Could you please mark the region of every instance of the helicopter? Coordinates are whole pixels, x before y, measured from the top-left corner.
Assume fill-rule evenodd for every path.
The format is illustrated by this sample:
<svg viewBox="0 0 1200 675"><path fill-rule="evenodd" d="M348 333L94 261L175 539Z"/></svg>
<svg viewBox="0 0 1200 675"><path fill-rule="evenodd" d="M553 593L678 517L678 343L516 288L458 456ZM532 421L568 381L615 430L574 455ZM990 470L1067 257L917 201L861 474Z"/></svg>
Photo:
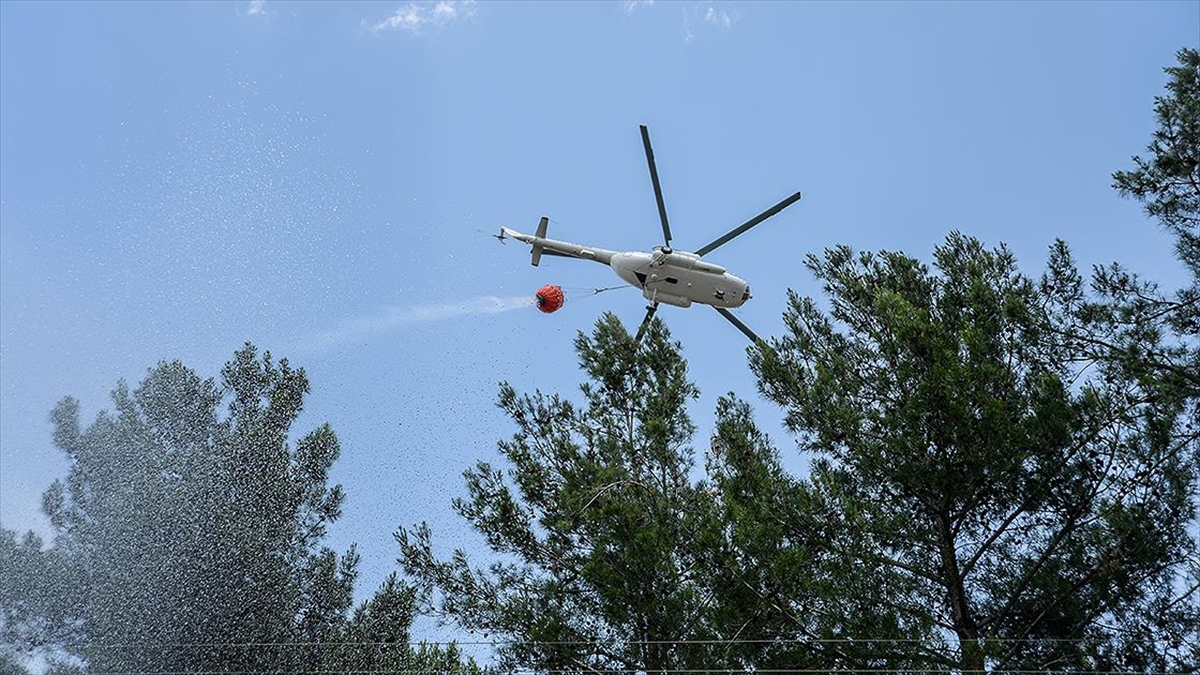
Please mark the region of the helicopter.
<svg viewBox="0 0 1200 675"><path fill-rule="evenodd" d="M752 298L748 282L728 272L725 267L702 258L708 254L800 200L801 192L795 193L694 252L672 249L672 237L647 125L639 125L663 233L663 245L654 247L651 252L622 252L546 238L550 219L543 216L539 221L535 235L524 234L502 226L499 235L492 235L502 240L505 236L531 245L531 261L533 266L538 266L543 255L584 259L607 265L625 282L640 290L649 304L634 341L639 343L661 303L684 308L699 304L711 306L755 344L762 340L729 310L739 307Z"/></svg>

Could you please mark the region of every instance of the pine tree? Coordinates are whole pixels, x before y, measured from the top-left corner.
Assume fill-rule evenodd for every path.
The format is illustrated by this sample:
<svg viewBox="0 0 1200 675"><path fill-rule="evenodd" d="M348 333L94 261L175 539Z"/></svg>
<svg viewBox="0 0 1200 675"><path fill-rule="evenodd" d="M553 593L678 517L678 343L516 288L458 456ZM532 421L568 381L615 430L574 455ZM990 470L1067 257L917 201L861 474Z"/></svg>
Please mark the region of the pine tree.
<svg viewBox="0 0 1200 675"><path fill-rule="evenodd" d="M1078 307L1088 298L1064 244L1054 247L1049 271L1038 282L1019 273L1012 255L956 233L934 252L934 270L901 253L855 254L841 246L807 261L830 297L830 311L792 293L785 319L790 332L751 358L763 392L787 410L787 423L815 459L801 524L827 517L830 539L807 554L839 560L847 574L833 579L826 592L826 608L871 604L887 607L892 620L857 639L931 633L928 640L907 643L933 667L982 670L1163 669L1180 665L1188 631L1177 583L1198 548L1193 537L1198 462L1192 396L1183 376L1151 377L1144 358L1127 361L1094 351L1077 334ZM1136 326L1140 354L1164 355L1163 364L1179 353L1161 319Z"/></svg>
<svg viewBox="0 0 1200 675"><path fill-rule="evenodd" d="M580 334L575 345L587 377L580 406L554 394L520 395L508 384L502 386L498 403L516 425L516 434L498 447L511 467L507 470L482 462L466 473L468 496L454 501L454 507L484 538L496 558L486 568L474 567L462 549L443 560L434 555L431 529L426 525L397 531L404 567L422 589L422 600L466 629L498 641L501 666L546 671L586 672L607 670L661 672L715 667L726 660L725 649L711 642L726 637L710 620L705 567L695 549L711 499L703 486L689 480L693 454L687 444L695 430L685 407L698 393L687 377L687 366L661 322L654 321L638 348L617 318L606 313L590 336Z"/></svg>
<svg viewBox="0 0 1200 675"><path fill-rule="evenodd" d="M339 639L325 654L320 667L323 672L409 673L480 674L488 671L478 666L454 644L445 646L422 643L413 646L411 628L418 609L415 589L402 581L393 573L384 582L373 596L360 605L344 628Z"/></svg>
<svg viewBox="0 0 1200 675"><path fill-rule="evenodd" d="M1134 156L1135 169L1113 173L1113 187L1124 196L1134 198L1143 204L1148 215L1155 219L1176 238L1176 253L1192 275L1192 285L1180 293L1178 300L1181 332L1200 336L1200 52L1193 48L1183 48L1177 54L1178 66L1164 68L1169 77L1166 96L1155 97L1154 111L1159 124L1148 147L1149 159Z"/></svg>
<svg viewBox="0 0 1200 675"><path fill-rule="evenodd" d="M80 427L78 402L67 397L53 410L54 441L71 459L69 478L54 483L44 496L44 508L57 532L49 550L38 537L0 530L0 667L19 670L18 657L49 658L57 672L266 672L419 670L423 672L474 673L483 672L455 646L411 645L411 627L415 614L414 589L392 576L350 615L358 557L353 548L341 555L322 545L327 526L338 518L344 497L340 486L328 486L328 473L341 448L330 426L324 424L293 442L289 436L309 388L305 373L246 344L223 369L221 383L202 379L179 362L159 363L132 392L123 382L112 392L116 413L103 412L86 430Z"/></svg>
<svg viewBox="0 0 1200 675"><path fill-rule="evenodd" d="M14 532L0 528L0 673L25 672L18 664L22 658L40 658L52 660L62 652L56 645L78 642L81 636L73 623L74 617L64 612L63 608L70 605L69 594L78 592L78 584L69 561L61 550L45 547L44 541L31 531L20 537Z"/></svg>
<svg viewBox="0 0 1200 675"><path fill-rule="evenodd" d="M337 438L326 424L292 442L288 438L309 387L304 372L246 345L222 371L222 384L202 379L179 362L159 363L132 392L123 382L113 392L114 413L104 412L84 430L79 423L79 402L67 397L53 410L54 441L70 458L70 475L47 490L43 503L57 534L53 549L67 561L71 584L60 584L52 615L76 628L77 641L70 645L97 672L286 670L320 658L321 643L338 634L349 610L357 560L353 549L340 556L321 544L328 524L340 516L342 488L327 485L328 470L340 452Z"/></svg>
<svg viewBox="0 0 1200 675"><path fill-rule="evenodd" d="M909 589L905 579L878 573L869 536L860 531L861 517L842 510L848 506L840 491L843 482L825 459L816 458L806 479L787 471L770 440L756 425L749 405L730 394L718 402L716 428L706 466L719 505L704 534L702 550L710 553L715 623L735 628L736 639L729 646L744 668L788 672L857 671L874 672L907 672L954 665L934 650L914 649L912 645L937 645L937 629L923 613L897 611L896 602Z"/></svg>

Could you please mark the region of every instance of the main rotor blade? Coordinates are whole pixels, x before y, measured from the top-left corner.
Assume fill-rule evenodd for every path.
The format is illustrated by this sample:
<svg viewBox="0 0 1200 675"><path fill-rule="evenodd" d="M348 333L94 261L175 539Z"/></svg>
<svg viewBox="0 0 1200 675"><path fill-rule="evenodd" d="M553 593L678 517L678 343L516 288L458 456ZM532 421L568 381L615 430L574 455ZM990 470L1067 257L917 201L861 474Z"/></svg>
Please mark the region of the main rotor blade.
<svg viewBox="0 0 1200 675"><path fill-rule="evenodd" d="M640 129L656 199L664 236L664 244L669 248L671 239L671 235L660 183L653 152L651 145L647 126L640 124Z"/></svg>
<svg viewBox="0 0 1200 675"><path fill-rule="evenodd" d="M640 344L640 341L645 333L660 303L654 302L647 306L647 312L643 320L640 325L635 337L635 345Z"/></svg>
<svg viewBox="0 0 1200 675"><path fill-rule="evenodd" d="M801 192L797 192L780 202L714 241L696 251L696 255L703 256L721 246L767 219L775 215L802 198Z"/></svg>
<svg viewBox="0 0 1200 675"><path fill-rule="evenodd" d="M728 310L724 308L714 306L714 309L729 321L751 340L755 344L763 342L755 333Z"/></svg>

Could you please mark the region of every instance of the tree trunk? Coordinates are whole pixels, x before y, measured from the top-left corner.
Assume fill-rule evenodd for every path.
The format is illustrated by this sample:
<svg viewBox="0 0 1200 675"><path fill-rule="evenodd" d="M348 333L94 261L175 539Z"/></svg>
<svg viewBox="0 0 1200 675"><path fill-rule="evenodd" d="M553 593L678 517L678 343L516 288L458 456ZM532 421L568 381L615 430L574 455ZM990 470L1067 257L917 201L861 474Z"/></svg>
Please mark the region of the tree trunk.
<svg viewBox="0 0 1200 675"><path fill-rule="evenodd" d="M939 550L941 555L944 578L953 621L954 630L959 640L962 673L986 673L983 654L978 641L979 635L978 627L971 612L956 554L956 548L947 513L939 513L936 518L939 536Z"/></svg>

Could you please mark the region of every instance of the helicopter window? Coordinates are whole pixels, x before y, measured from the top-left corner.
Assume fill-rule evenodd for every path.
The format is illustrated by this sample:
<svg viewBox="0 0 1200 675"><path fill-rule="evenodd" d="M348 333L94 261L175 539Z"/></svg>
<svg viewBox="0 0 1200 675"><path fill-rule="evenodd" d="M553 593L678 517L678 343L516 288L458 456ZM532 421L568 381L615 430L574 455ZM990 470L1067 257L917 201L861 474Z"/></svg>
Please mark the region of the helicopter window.
<svg viewBox="0 0 1200 675"><path fill-rule="evenodd" d="M671 277L666 277L665 279L666 283L673 284L677 284L679 280L677 278Z"/></svg>

